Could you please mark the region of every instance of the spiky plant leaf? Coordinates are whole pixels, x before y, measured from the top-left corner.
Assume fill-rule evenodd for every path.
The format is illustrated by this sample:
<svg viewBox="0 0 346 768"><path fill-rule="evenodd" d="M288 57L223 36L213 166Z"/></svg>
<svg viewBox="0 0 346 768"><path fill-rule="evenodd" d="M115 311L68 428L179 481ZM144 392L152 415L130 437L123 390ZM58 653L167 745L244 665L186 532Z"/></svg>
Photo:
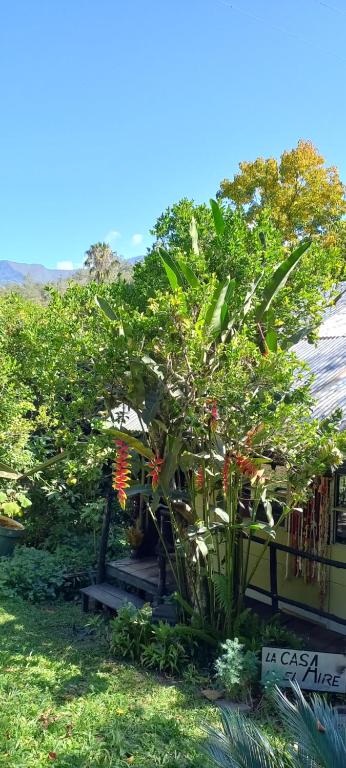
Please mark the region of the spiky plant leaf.
<svg viewBox="0 0 346 768"><path fill-rule="evenodd" d="M204 749L215 764L221 768L284 768L284 761L267 739L259 730L250 719L233 710L225 708L221 710L222 731L206 725L208 740Z"/></svg>
<svg viewBox="0 0 346 768"><path fill-rule="evenodd" d="M297 742L299 748L297 765L322 768L346 768L346 730L340 727L337 714L331 705L319 695L313 695L310 704L305 698L298 684L290 683L296 698L294 702L289 701L287 697L277 687L274 696L274 701L281 714L285 728L293 741Z"/></svg>

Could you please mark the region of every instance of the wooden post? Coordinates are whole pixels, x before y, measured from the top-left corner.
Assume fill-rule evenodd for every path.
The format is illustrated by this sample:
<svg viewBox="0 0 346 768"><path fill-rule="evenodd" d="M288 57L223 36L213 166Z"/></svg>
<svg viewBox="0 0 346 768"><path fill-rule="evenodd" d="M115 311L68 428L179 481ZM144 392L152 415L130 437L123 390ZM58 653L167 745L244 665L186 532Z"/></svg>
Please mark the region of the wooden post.
<svg viewBox="0 0 346 768"><path fill-rule="evenodd" d="M277 574L277 553L275 545L272 543L269 544L270 556L270 586L272 606L273 612L277 614L279 607L278 595Z"/></svg>
<svg viewBox="0 0 346 768"><path fill-rule="evenodd" d="M97 577L96 579L97 583L101 583L105 580L106 562L106 556L108 541L111 519L112 516L113 500L112 479L111 476L108 482L108 491L105 504L100 541L100 545L98 561Z"/></svg>

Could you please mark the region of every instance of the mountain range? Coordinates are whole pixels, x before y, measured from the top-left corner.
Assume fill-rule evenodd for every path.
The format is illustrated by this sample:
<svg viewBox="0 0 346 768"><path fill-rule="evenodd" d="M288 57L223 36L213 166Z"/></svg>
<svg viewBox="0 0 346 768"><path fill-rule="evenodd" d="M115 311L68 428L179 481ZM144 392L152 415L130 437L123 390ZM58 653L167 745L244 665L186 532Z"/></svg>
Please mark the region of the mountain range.
<svg viewBox="0 0 346 768"><path fill-rule="evenodd" d="M0 260L0 285L13 284L20 284L24 283L25 279L29 279L36 283L45 283L56 282L62 279L67 279L74 274L74 270L66 270L50 269L38 264L28 264L5 260Z"/></svg>
<svg viewBox="0 0 346 768"><path fill-rule="evenodd" d="M50 269L38 264L29 264L6 260L0 260L0 286L11 284L22 284L28 279L35 283L45 284L59 281L61 279L66 280L74 275L77 270L72 270ZM126 264L133 265L144 258L141 256L123 260Z"/></svg>

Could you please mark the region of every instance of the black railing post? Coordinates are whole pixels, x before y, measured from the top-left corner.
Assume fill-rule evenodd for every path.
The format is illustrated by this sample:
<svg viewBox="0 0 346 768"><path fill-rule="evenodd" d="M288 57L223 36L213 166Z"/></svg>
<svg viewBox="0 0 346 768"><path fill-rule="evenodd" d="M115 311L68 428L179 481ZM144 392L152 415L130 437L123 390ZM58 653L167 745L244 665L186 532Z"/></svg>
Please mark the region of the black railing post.
<svg viewBox="0 0 346 768"><path fill-rule="evenodd" d="M270 542L269 546L270 554L270 587L272 606L273 613L277 613L279 608L278 594L277 573L277 553L276 546Z"/></svg>

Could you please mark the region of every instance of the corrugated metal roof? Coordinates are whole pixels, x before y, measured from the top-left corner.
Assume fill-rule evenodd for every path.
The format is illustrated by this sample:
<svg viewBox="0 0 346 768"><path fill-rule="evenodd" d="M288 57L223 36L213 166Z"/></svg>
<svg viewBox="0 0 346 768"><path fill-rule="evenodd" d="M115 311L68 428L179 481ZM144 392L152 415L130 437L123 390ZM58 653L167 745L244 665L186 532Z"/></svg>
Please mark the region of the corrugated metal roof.
<svg viewBox="0 0 346 768"><path fill-rule="evenodd" d="M126 405L123 404L118 406L112 410L112 420L109 420L113 427L120 430L125 430L129 432L138 433L142 433L143 430L141 422L138 417L137 413Z"/></svg>
<svg viewBox="0 0 346 768"><path fill-rule="evenodd" d="M331 415L338 408L342 408L343 416L339 426L341 430L346 429L346 292L340 299L335 306L329 309L320 328L318 342L314 345L304 341L299 342L293 349L299 358L307 363L315 378L311 388L312 393L317 402L313 412L313 416L321 419ZM346 286L342 285L340 289L344 290Z"/></svg>

